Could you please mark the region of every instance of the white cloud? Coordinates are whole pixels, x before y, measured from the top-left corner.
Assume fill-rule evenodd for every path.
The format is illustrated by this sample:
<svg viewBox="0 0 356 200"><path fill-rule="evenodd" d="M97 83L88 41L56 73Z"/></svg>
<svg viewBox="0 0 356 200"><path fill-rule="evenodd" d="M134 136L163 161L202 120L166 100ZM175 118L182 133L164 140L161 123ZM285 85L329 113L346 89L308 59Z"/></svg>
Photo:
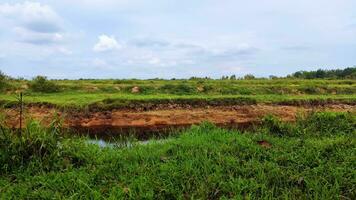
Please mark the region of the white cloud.
<svg viewBox="0 0 356 200"><path fill-rule="evenodd" d="M102 52L116 50L121 49L123 46L117 42L117 41L114 36L108 36L104 34L105 35L101 35L97 38L99 39L98 43L94 45L93 50L96 52Z"/></svg>
<svg viewBox="0 0 356 200"><path fill-rule="evenodd" d="M62 42L64 39L63 34L61 29L61 25L62 21L58 14L49 6L34 2L23 2L25 3L9 4L0 4L0 17L6 19L10 22L10 26L14 26L9 29L14 31L17 41L28 43L35 45L49 45Z"/></svg>
<svg viewBox="0 0 356 200"><path fill-rule="evenodd" d="M34 32L45 33L50 33L59 32L60 28L61 19L53 9L49 6L34 2L23 2L25 3L9 4L0 4L0 15L13 21L16 25Z"/></svg>
<svg viewBox="0 0 356 200"><path fill-rule="evenodd" d="M28 43L36 45L43 45L56 44L60 43L64 41L64 37L63 34L59 33L41 33L32 31L21 27L18 27L14 29L14 30L17 36L17 41Z"/></svg>

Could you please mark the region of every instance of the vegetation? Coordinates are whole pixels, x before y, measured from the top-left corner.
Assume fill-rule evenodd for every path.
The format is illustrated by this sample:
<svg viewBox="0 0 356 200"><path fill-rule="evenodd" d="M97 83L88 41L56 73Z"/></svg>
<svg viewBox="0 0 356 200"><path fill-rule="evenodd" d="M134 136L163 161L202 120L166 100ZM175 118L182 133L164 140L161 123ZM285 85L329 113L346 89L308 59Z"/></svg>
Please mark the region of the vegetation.
<svg viewBox="0 0 356 200"><path fill-rule="evenodd" d="M5 88L6 90L9 86L8 82L8 78L4 73L0 71L0 92L5 91Z"/></svg>
<svg viewBox="0 0 356 200"><path fill-rule="evenodd" d="M291 77L297 78L308 79L326 79L324 78L333 79L356 79L356 67L350 67L350 68L331 70L325 70L319 69L316 71L298 71L291 75Z"/></svg>
<svg viewBox="0 0 356 200"><path fill-rule="evenodd" d="M13 89L9 90L5 93L0 94L0 105L9 106L16 104L16 100L13 93L19 90L25 92L25 103L48 104L62 108L96 108L103 109L117 107L123 107L144 106L147 104L165 104L170 103L194 105L221 105L266 103L287 104L314 104L318 102L322 104L326 102L345 103L356 104L356 80L328 80L280 79L225 80L200 79L184 80L85 80L49 80L41 78L30 81L24 80L10 80L8 81ZM139 88L138 92L134 93L131 91L135 87ZM30 88L25 87L30 84Z"/></svg>
<svg viewBox="0 0 356 200"><path fill-rule="evenodd" d="M45 104L62 108L80 109L84 108L107 109L126 107L146 107L147 104L184 104L193 106L196 105L221 105L267 103L284 104L322 104L330 102L341 103L356 104L356 80L354 77L355 71L355 67L342 70L320 70L313 72L297 72L287 78L279 78L275 76L270 76L270 78L257 78L249 74L242 79L237 78L235 75L230 76L224 76L223 79L215 80L208 77L203 78L193 77L188 80L184 79L175 79L171 80L157 79L142 80L132 79L122 80L110 79L102 80L90 79L68 80L49 80L43 76L38 76L31 81L23 79L10 79L4 74L0 73L0 105L7 107L15 105L16 101L13 94L22 91L25 95L25 102L31 104ZM133 87L137 90L133 93Z"/></svg>
<svg viewBox="0 0 356 200"><path fill-rule="evenodd" d="M57 120L50 128L46 129L33 122L20 134L5 128L0 128L0 199L105 199L216 199L220 198L253 199L354 199L356 195L355 151L356 145L356 117L348 113L315 113L307 116L300 116L295 124L285 123L271 116L266 117L261 127L247 132L231 131L218 128L208 123L193 127L180 135L160 142L153 140L145 145L135 143L130 147L109 146L103 147L86 142L85 138L68 138L63 135Z"/></svg>
<svg viewBox="0 0 356 200"><path fill-rule="evenodd" d="M43 76L38 76L33 79L33 80L30 84L30 89L35 92L49 93L58 92L59 90L59 88L55 83L48 80L47 77Z"/></svg>

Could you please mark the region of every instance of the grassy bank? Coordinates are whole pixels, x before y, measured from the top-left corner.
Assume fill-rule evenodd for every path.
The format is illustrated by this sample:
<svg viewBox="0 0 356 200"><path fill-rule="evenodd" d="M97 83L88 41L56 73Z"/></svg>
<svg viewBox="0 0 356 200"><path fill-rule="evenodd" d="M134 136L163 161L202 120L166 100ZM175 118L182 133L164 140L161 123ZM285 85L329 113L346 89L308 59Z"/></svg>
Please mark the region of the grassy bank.
<svg viewBox="0 0 356 200"><path fill-rule="evenodd" d="M118 199L124 198L131 199L194 199L241 198L254 199L258 198L267 199L275 198L282 199L354 199L356 195L355 151L356 147L356 117L345 113L316 113L301 118L294 124L283 123L271 116L265 118L261 127L249 132L230 131L218 128L208 123L193 127L180 135L164 142L152 142L146 145L137 144L130 148L114 147L104 148L88 143L82 138L65 138L58 123L53 123L50 128L44 129L33 123L28 125L22 136L5 129L0 131L0 160L1 164L0 189L0 199L10 198L101 199L105 198Z"/></svg>
<svg viewBox="0 0 356 200"><path fill-rule="evenodd" d="M320 105L336 103L340 103L354 105L356 104L356 94L344 95L172 95L168 94L146 95L125 94L107 93L57 93L55 94L25 94L24 98L25 104L29 106L33 105L55 107L60 109L79 110L85 109L102 110L106 110L124 108L146 108L169 104L186 105L200 107L205 106L251 105L261 103L269 104L292 105ZM11 107L18 106L18 101L15 95L0 95L0 106L5 107Z"/></svg>
<svg viewBox="0 0 356 200"><path fill-rule="evenodd" d="M318 80L278 79L238 80L213 80L209 79L177 80L85 80L38 80L36 79L32 81L22 80L10 80L8 90L0 93L0 105L7 107L15 106L17 103L16 96L21 90L25 96L25 104L34 105L46 105L63 109L93 109L102 110L118 108L129 108L144 107L162 104L180 104L193 106L216 105L230 105L263 103L274 104L300 105L305 104L317 105L327 103L339 103L356 104L356 80Z"/></svg>

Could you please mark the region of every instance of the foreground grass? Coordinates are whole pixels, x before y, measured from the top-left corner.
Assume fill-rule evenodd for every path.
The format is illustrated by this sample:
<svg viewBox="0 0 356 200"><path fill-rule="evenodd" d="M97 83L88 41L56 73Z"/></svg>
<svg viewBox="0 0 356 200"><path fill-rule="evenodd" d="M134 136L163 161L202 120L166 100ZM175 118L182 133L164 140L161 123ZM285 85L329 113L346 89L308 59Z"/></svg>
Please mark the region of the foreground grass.
<svg viewBox="0 0 356 200"><path fill-rule="evenodd" d="M3 130L1 136L1 154L0 199L18 198L71 199L102 199L106 198L117 199L216 199L221 198L254 199L258 198L267 199L355 199L356 195L356 148L355 117L350 114L340 113L315 113L307 117L299 119L296 124L286 124L272 117L266 117L263 121L263 126L252 132L243 133L221 129L207 123L193 127L182 134L163 143L154 141L146 145L135 145L130 148L101 148L82 139L64 139L55 123L48 131L34 124L29 125L24 136L9 136L9 130ZM260 146L262 140L270 145Z"/></svg>

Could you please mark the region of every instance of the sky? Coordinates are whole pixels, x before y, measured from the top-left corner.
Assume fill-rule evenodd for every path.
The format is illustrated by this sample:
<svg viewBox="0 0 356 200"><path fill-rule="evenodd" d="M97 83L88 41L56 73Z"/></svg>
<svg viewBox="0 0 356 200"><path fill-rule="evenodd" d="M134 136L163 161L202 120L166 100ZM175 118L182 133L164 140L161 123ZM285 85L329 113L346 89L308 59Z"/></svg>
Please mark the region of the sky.
<svg viewBox="0 0 356 200"><path fill-rule="evenodd" d="M19 1L15 0L0 0L0 70L11 76L29 78L39 75L60 79L93 78L188 78L192 76L218 78L224 75L238 75L253 74L257 76L267 76L272 75L283 76L301 70L315 70L319 68L328 69L356 66L356 0L350 0L191 0L60 0Z"/></svg>

